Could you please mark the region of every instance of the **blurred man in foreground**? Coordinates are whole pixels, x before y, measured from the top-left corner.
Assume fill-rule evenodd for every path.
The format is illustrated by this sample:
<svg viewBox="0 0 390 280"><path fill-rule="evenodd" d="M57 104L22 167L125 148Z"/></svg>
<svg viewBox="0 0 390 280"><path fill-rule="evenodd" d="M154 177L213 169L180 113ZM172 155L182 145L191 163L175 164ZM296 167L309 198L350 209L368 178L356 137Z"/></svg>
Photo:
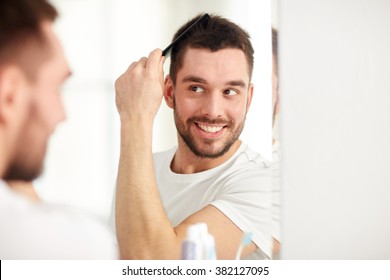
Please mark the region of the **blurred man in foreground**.
<svg viewBox="0 0 390 280"><path fill-rule="evenodd" d="M65 119L65 113L60 97L60 87L71 73L59 41L51 28L57 16L57 10L45 0L0 0L0 222L2 226L0 233L0 259L108 259L117 258L117 250L110 233L101 222L70 209L38 202L29 184L15 188L22 191L16 191L5 182L15 180L29 182L39 176L42 170L49 137L54 132L56 125Z"/></svg>

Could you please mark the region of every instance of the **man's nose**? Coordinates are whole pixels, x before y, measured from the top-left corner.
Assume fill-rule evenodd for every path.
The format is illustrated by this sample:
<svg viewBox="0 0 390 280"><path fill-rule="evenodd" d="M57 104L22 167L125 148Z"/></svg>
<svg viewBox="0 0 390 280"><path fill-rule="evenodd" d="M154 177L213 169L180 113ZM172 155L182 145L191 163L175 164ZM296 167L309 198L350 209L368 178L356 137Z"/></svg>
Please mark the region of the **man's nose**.
<svg viewBox="0 0 390 280"><path fill-rule="evenodd" d="M203 104L201 112L204 115L210 118L210 119L214 119L222 116L223 114L223 97L221 93L215 92L210 92L210 93L206 95Z"/></svg>

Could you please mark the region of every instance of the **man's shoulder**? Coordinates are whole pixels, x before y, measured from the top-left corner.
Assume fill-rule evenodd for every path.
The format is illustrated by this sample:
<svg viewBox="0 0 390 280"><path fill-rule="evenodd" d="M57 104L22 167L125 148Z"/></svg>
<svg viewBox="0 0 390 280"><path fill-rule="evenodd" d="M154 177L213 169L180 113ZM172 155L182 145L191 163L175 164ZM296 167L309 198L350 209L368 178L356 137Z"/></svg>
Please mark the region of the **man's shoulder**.
<svg viewBox="0 0 390 280"><path fill-rule="evenodd" d="M22 196L13 192L3 188L2 193L6 195L1 198L0 213L0 222L4 227L0 235L1 258L7 259L12 258L18 259L23 258L29 259L36 258L61 259L110 259L118 257L117 249L114 243L115 238L104 222L94 216L72 208L44 203L34 203Z"/></svg>
<svg viewBox="0 0 390 280"><path fill-rule="evenodd" d="M163 164L167 161L171 161L177 149L177 147L174 147L163 151L155 152L153 154L153 159L155 166L158 165Z"/></svg>
<svg viewBox="0 0 390 280"><path fill-rule="evenodd" d="M248 145L242 142L241 146L237 152L237 156L235 158L235 162L236 164L247 165L256 167L261 168L268 168L272 165L271 164L272 161L268 159L253 149Z"/></svg>
<svg viewBox="0 0 390 280"><path fill-rule="evenodd" d="M167 155L171 155L176 151L177 147L176 146L162 151L154 152L153 151L153 156L154 158L157 157L159 158L169 156Z"/></svg>
<svg viewBox="0 0 390 280"><path fill-rule="evenodd" d="M226 162L222 166L217 167L218 172L215 173L218 174L218 178L223 180L228 186L242 185L243 183L248 184L248 182L254 182L255 185L257 185L259 181L268 178L270 178L272 174L271 161L263 156L258 152L251 148L243 142L234 155Z"/></svg>

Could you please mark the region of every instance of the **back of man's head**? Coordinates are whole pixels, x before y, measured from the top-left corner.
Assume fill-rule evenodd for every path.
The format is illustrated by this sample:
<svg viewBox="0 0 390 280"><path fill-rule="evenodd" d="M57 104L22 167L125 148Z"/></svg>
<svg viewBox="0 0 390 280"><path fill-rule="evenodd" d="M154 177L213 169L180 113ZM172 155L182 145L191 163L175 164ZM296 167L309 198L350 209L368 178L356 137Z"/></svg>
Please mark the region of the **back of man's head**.
<svg viewBox="0 0 390 280"><path fill-rule="evenodd" d="M208 49L214 52L222 49L231 48L239 49L243 51L247 60L250 78L252 74L254 60L253 56L254 52L252 45L250 41L250 37L248 33L236 24L222 17L215 15L210 15L209 19L201 22L195 26L173 46L171 54L170 75L174 84L175 83L178 70L182 67L183 58L187 48ZM174 36L172 42L184 31L202 16L199 15L188 22L179 29Z"/></svg>
<svg viewBox="0 0 390 280"><path fill-rule="evenodd" d="M48 140L57 123L63 119L64 114L62 104L59 100L58 90L67 72L66 64L51 28L52 23L58 15L54 7L45 0L0 0L0 151L0 177L5 180L22 180L29 181L34 179L41 173Z"/></svg>
<svg viewBox="0 0 390 280"><path fill-rule="evenodd" d="M41 27L42 22L47 21L51 22L55 20L58 14L55 8L45 0L0 0L0 66L9 63L14 63L19 65L26 73L29 77L33 78L36 68L41 61L45 51L45 39ZM40 51L40 55L36 54Z"/></svg>

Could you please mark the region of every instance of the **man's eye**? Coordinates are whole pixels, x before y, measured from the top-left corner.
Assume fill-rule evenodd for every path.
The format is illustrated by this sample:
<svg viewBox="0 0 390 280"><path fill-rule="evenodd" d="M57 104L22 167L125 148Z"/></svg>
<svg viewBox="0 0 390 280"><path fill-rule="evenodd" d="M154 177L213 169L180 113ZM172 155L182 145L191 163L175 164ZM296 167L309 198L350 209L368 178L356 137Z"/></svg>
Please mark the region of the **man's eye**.
<svg viewBox="0 0 390 280"><path fill-rule="evenodd" d="M228 89L224 91L224 94L229 96L233 96L238 94L238 91L232 89Z"/></svg>
<svg viewBox="0 0 390 280"><path fill-rule="evenodd" d="M202 87L196 86L192 86L191 85L190 90L194 92L200 93L204 92L204 89Z"/></svg>

